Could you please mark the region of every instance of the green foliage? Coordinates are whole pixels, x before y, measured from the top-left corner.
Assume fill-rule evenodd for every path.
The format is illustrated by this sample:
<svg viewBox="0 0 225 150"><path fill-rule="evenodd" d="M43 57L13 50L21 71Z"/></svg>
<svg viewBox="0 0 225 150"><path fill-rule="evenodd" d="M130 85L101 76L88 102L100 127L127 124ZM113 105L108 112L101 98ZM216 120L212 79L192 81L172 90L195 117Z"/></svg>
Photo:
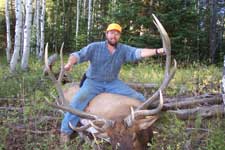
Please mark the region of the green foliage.
<svg viewBox="0 0 225 150"><path fill-rule="evenodd" d="M212 128L212 132L210 132L208 137L206 149L209 150L223 150L225 146L225 140L224 142L225 136L225 134L224 129L221 133L221 128L225 128L225 127L222 121L222 124L220 120L217 120L218 122L219 123Z"/></svg>
<svg viewBox="0 0 225 150"><path fill-rule="evenodd" d="M196 41L200 33L199 34L197 26L198 22L198 15L197 13L195 1L190 1L186 4L182 1L162 0L161 2L160 0L160 4L156 9L156 11L163 24L165 28L168 32L171 38L171 39L173 54L175 54L177 58L188 62L194 60L198 60L202 59L198 56L198 48L199 48Z"/></svg>
<svg viewBox="0 0 225 150"><path fill-rule="evenodd" d="M173 87L176 92L176 94L181 95L185 94L184 93L188 94L189 93L190 95L194 94L196 95L204 93L216 93L220 92L220 85L222 77L221 69L212 65L213 66L208 66L196 63L192 65L187 66L189 67L178 66L178 69L175 75L174 80L171 81L170 86L171 87Z"/></svg>
<svg viewBox="0 0 225 150"><path fill-rule="evenodd" d="M155 127L157 127L159 134L156 135L153 143L150 147L154 150L160 149L175 150L182 150L184 146L185 142L188 138L188 136L186 132L185 131L185 126L186 128L185 122L178 120L175 116L166 114L167 115L163 115L159 121L155 124ZM158 143L159 141L160 143L160 144Z"/></svg>
<svg viewBox="0 0 225 150"><path fill-rule="evenodd" d="M213 65L209 66L204 65L196 63L187 67L186 67L182 65L178 65L178 68L174 77L171 81L168 88L166 89L165 94L170 96L179 95L197 95L205 93L216 93L220 92L220 85L222 77L221 69ZM129 64L125 65L121 71L120 74L121 79L128 82L130 81L135 82L152 83L156 83L160 85L163 79L164 73L164 63L160 63L151 59L152 60L149 59L136 64L137 65Z"/></svg>
<svg viewBox="0 0 225 150"><path fill-rule="evenodd" d="M45 88L41 86L47 86L41 84L42 82L41 76L42 72L41 71L42 67L40 66L40 62L36 61L38 62L31 62L31 64L29 64L33 67L27 72L23 72L19 70L15 74L11 74L8 69L7 67L2 67L2 69L0 71L0 78L1 82L0 91L0 95L6 97L21 97L26 95L22 95L20 94L31 93L36 89L38 89ZM36 75L31 75L31 74L35 74Z"/></svg>
<svg viewBox="0 0 225 150"><path fill-rule="evenodd" d="M0 141L0 150L6 149L5 145L7 136L9 133L9 128L5 128L4 126L0 126L0 130L1 134L0 139L1 143Z"/></svg>

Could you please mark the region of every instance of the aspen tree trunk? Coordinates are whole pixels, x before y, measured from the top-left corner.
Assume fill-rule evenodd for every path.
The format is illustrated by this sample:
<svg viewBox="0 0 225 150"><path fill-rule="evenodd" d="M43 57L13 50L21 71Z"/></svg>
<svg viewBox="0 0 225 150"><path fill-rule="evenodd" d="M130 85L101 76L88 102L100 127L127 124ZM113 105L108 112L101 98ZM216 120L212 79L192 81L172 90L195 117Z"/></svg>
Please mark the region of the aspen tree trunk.
<svg viewBox="0 0 225 150"><path fill-rule="evenodd" d="M89 0L88 3L88 22L87 35L87 40L89 43L90 38L91 24L91 20L92 10L91 12L92 8L92 0Z"/></svg>
<svg viewBox="0 0 225 150"><path fill-rule="evenodd" d="M113 0L112 3L113 8L112 6L112 12L115 12L116 6L116 0ZM132 2L132 0L129 1Z"/></svg>
<svg viewBox="0 0 225 150"><path fill-rule="evenodd" d="M40 46L40 0L36 0L37 5L36 8L36 21L35 19L36 23L35 21L36 25L36 56L38 57L39 56Z"/></svg>
<svg viewBox="0 0 225 150"><path fill-rule="evenodd" d="M77 40L79 29L79 23L80 9L80 0L77 0L77 6L76 17L77 15L76 20L76 42Z"/></svg>
<svg viewBox="0 0 225 150"><path fill-rule="evenodd" d="M32 22L33 20L32 25L35 25L36 19L37 13L36 15L37 11L35 11L37 8L37 0L33 0L34 5L33 3L34 6L35 4L34 11L33 19Z"/></svg>
<svg viewBox="0 0 225 150"><path fill-rule="evenodd" d="M5 11L6 25L7 42L6 55L8 64L10 61L10 56L11 44L12 46L11 41L10 26L10 21L9 8L9 4L10 0L6 0L5 3Z"/></svg>
<svg viewBox="0 0 225 150"><path fill-rule="evenodd" d="M28 68L29 55L30 51L31 30L32 16L32 0L26 0L26 15L25 20L24 37L23 53L22 58L21 67L23 70L27 70Z"/></svg>
<svg viewBox="0 0 225 150"><path fill-rule="evenodd" d="M84 19L86 15L86 0L83 0L83 10L82 15Z"/></svg>
<svg viewBox="0 0 225 150"><path fill-rule="evenodd" d="M39 59L42 59L43 58L44 48L44 31L45 17L45 7L46 1L44 0L42 0L42 6L41 21L41 39L40 43L41 41L40 46Z"/></svg>
<svg viewBox="0 0 225 150"><path fill-rule="evenodd" d="M23 50L24 42L24 36L25 22L25 8L26 0L21 0L23 1L22 4L23 4L22 7L22 24L21 29L22 27L20 44L21 42L20 47L20 58L23 54Z"/></svg>
<svg viewBox="0 0 225 150"><path fill-rule="evenodd" d="M15 35L14 46L14 50L11 61L10 62L10 71L13 72L16 70L16 66L18 62L20 49L21 43L20 45L21 40L21 36L22 28L21 29L22 23L22 0L16 0L16 20Z"/></svg>

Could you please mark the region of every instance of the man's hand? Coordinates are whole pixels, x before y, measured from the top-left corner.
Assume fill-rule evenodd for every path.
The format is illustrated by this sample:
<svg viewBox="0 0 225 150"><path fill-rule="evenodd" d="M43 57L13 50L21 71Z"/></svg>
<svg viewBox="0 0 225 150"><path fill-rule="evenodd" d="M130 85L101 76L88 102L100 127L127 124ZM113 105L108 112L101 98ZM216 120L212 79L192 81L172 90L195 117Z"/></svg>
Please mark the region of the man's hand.
<svg viewBox="0 0 225 150"><path fill-rule="evenodd" d="M165 55L166 54L166 50L164 48L160 48L155 50L156 52L156 54Z"/></svg>
<svg viewBox="0 0 225 150"><path fill-rule="evenodd" d="M71 71L72 69L73 64L72 64L68 62L64 67L64 70L67 71Z"/></svg>
<svg viewBox="0 0 225 150"><path fill-rule="evenodd" d="M67 71L71 71L72 69L72 67L77 61L76 57L71 55L68 60L67 64L64 66L64 70Z"/></svg>

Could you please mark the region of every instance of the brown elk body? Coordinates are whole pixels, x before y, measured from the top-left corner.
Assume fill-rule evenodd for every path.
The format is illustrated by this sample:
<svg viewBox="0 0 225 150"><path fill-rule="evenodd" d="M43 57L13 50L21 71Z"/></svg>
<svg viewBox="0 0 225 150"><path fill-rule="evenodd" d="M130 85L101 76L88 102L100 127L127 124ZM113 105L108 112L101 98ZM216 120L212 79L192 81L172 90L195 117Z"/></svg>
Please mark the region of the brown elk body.
<svg viewBox="0 0 225 150"><path fill-rule="evenodd" d="M126 96L114 94L106 93L101 93L94 98L87 106L84 111L107 119L115 121L114 125L109 127L105 131L111 142L114 149L129 150L141 150L146 149L147 144L153 136L153 132L150 126L157 120L157 116L153 116L140 120L134 122L132 127L127 126L126 122L124 122L124 118L131 113L131 107L135 108L141 105L141 102L135 99ZM79 89L79 85L73 85L73 84L63 90L67 106L70 102L70 101L74 95Z"/></svg>
<svg viewBox="0 0 225 150"><path fill-rule="evenodd" d="M99 133L96 134L97 138L100 133L105 133L110 139L113 149L130 150L139 150L146 149L148 141L152 137L152 133L151 126L158 118L156 114L159 113L162 108L163 104L162 91L167 87L170 81L173 77L175 73L176 69L176 61L174 65L174 68L170 70L170 63L171 59L170 48L170 41L168 36L165 30L157 18L153 15L155 24L159 31L162 39L164 49L167 49L166 56L166 63L164 79L159 89L149 98L143 103L137 100L124 96L106 93L100 94L93 99L85 109L84 111L80 111L76 109L72 109L68 107L68 103L79 88L78 86L71 86L63 90L62 89L60 83L61 79L63 75L63 69L61 71L60 76L58 80L54 77L51 71L48 66L47 49L46 45L45 58L45 62L47 70L56 87L59 94L59 98L62 105L57 105L52 103L48 103L53 107L67 111L76 115L82 118L89 120L88 123L81 127L71 127L76 131L81 132L93 126ZM160 99L158 107L152 110L148 110L147 108L151 103L160 97ZM62 54L62 47L61 50L61 68L63 68ZM131 108L137 108L134 110Z"/></svg>

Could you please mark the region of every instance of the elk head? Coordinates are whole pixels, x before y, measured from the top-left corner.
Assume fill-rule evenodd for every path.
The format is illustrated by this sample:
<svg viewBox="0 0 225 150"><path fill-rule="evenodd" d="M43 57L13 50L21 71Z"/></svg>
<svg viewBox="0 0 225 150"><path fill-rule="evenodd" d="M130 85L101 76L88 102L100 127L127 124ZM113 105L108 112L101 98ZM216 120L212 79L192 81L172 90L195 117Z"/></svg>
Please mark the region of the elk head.
<svg viewBox="0 0 225 150"><path fill-rule="evenodd" d="M60 52L61 60L61 67L62 69L58 81L54 76L48 66L48 45L46 45L45 54L45 62L46 68L50 76L56 87L59 94L59 98L61 101L56 104L47 102L53 107L75 114L81 118L88 119L88 123L86 125L79 127L74 127L70 125L72 129L76 131L81 132L93 126L99 133L95 134L98 136L101 133L106 133L109 138L112 145L113 149L130 150L141 150L146 148L147 143L152 136L152 132L151 127L153 123L158 119L157 115L161 110L163 106L163 101L162 92L168 85L170 81L173 77L176 71L176 61L174 61L174 67L170 70L171 56L171 51L170 40L164 28L156 17L153 14L154 22L160 33L162 40L163 44L163 48L166 49L166 63L164 79L159 89L146 101L138 106L135 110L131 109L129 112L122 114L118 117L107 119L103 117L105 116L100 116L86 112L75 109L72 109L64 105L65 100L60 81L62 77L64 71L63 71L62 48ZM156 101L160 96L159 104L156 109L148 110L147 108L152 102Z"/></svg>

